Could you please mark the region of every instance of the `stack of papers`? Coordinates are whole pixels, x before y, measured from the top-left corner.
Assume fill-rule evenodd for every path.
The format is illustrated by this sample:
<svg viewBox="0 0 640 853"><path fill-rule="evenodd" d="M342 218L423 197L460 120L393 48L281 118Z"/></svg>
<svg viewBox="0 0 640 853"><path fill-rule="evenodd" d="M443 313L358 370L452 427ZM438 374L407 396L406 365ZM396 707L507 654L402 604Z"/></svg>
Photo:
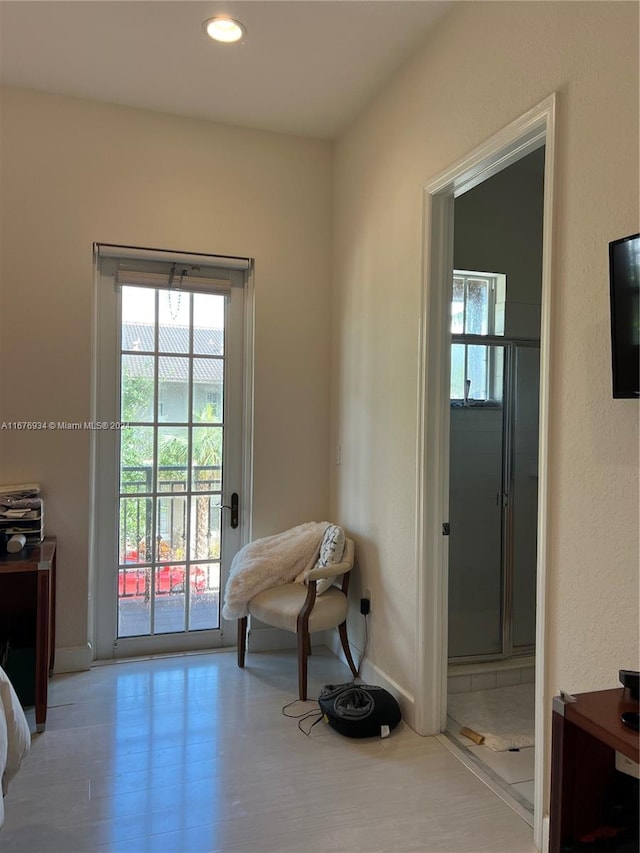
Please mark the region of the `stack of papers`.
<svg viewBox="0 0 640 853"><path fill-rule="evenodd" d="M5 503L9 500L18 500L36 497L40 492L40 486L36 483L27 483L29 484L5 485L0 485L0 502Z"/></svg>

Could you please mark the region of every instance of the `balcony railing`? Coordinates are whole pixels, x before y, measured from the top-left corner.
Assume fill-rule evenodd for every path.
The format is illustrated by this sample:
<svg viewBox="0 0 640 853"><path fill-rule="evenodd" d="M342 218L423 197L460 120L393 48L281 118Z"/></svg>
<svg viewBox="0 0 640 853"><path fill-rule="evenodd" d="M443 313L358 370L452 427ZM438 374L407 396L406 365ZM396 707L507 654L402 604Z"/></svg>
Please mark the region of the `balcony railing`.
<svg viewBox="0 0 640 853"><path fill-rule="evenodd" d="M191 492L187 492L187 466L160 466L157 470L157 489L155 497L150 497L154 484L154 470L152 466L123 466L120 502L120 550L119 597L149 597L154 568L156 573L154 587L156 595L184 592L188 575L191 591L196 593L209 591L218 586L219 568L202 564L220 561L220 540L221 466L192 466ZM189 524L192 539L191 554L186 554L186 543ZM153 525L153 499L156 503L155 543ZM188 516L188 500L191 500L191 522Z"/></svg>

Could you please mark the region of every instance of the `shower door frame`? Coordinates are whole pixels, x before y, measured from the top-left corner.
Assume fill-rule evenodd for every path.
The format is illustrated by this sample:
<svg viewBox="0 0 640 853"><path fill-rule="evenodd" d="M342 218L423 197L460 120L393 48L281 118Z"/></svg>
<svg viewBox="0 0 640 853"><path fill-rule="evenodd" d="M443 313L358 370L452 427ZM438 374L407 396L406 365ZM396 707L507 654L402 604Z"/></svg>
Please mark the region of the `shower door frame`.
<svg viewBox="0 0 640 853"><path fill-rule="evenodd" d="M514 589L513 522L514 503L512 497L514 491L515 377L516 352L519 347L540 350L540 339L515 338L499 335L482 335L456 334L451 336L451 343L500 348L504 350L504 372L502 405L503 415L502 442L502 471L501 478L502 492L498 494L497 499L502 495L507 495L507 503L501 503L501 548L500 561L502 604L501 615L501 651L448 657L448 664L461 665L505 660L517 657L531 656L535 651L535 643L513 648L513 593Z"/></svg>

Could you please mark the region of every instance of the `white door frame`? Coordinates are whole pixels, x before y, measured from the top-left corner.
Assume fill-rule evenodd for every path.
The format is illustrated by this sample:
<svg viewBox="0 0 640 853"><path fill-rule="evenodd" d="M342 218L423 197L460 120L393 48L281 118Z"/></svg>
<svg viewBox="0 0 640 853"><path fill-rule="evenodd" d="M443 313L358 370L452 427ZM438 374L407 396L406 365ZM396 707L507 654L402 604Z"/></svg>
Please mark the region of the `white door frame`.
<svg viewBox="0 0 640 853"><path fill-rule="evenodd" d="M545 144L540 366L539 463L536 637L534 842L539 849L542 841L543 810L545 694L545 630L549 413L552 226L556 96L555 92L430 182L424 189L424 239L421 305L417 495L417 597L416 728L423 735L437 734L446 728L448 645L448 538L442 535L442 524L448 521L449 483L449 389L450 353L449 302L453 268L453 199Z"/></svg>

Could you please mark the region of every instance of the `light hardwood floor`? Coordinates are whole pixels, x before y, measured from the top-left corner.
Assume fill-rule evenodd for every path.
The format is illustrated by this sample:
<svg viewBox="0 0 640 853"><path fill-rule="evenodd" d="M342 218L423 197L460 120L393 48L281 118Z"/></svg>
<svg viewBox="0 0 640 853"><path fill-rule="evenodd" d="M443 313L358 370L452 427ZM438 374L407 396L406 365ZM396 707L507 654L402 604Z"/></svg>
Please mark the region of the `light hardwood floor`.
<svg viewBox="0 0 640 853"><path fill-rule="evenodd" d="M313 853L323 851L350 853L393 853L397 851L425 851L431 853L534 853L531 828L434 738L421 738L402 722L388 739L348 740L320 722L306 738L298 729L296 720L283 717L281 707L296 696L297 661L290 652L248 654L246 670L237 669L234 652L217 652L96 666L89 672L53 677L46 732L33 736L32 751L5 799L6 821L0 836L2 853L235 853ZM315 649L310 664L310 695L316 695L324 684L351 680L348 669L325 649ZM313 708L312 702L291 709Z"/></svg>

